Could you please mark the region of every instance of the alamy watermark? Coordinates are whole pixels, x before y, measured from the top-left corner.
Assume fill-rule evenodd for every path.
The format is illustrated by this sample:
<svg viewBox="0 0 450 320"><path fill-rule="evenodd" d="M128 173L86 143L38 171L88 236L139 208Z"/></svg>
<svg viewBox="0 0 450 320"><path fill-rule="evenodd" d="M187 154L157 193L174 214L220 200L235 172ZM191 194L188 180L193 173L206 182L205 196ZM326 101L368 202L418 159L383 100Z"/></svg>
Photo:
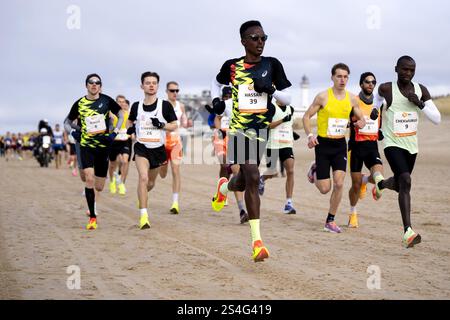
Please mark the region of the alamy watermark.
<svg viewBox="0 0 450 320"><path fill-rule="evenodd" d="M81 288L81 271L79 266L75 265L71 265L67 267L66 272L66 273L71 275L66 279L66 285L69 290L80 290Z"/></svg>
<svg viewBox="0 0 450 320"><path fill-rule="evenodd" d="M80 30L81 28L81 10L79 6L75 5L71 5L67 7L66 12L69 15L66 21L66 25L69 30Z"/></svg>
<svg viewBox="0 0 450 320"><path fill-rule="evenodd" d="M377 265L371 265L367 268L367 272L370 276L367 279L366 284L368 289L371 290L380 290L381 288L381 268Z"/></svg>
<svg viewBox="0 0 450 320"><path fill-rule="evenodd" d="M381 9L379 6L375 5L371 5L367 7L366 11L367 17L366 21L366 25L369 30L380 30L381 28Z"/></svg>

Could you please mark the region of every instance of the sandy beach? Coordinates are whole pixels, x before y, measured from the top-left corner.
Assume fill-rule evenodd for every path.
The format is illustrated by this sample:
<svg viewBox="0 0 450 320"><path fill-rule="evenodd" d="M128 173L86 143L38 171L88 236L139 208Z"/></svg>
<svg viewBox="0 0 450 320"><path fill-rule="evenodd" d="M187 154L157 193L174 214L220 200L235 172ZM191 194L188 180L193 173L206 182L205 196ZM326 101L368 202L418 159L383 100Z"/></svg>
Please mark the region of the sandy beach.
<svg viewBox="0 0 450 320"><path fill-rule="evenodd" d="M182 191L180 195L180 215L175 216L168 213L171 202L171 176L157 180L155 189L150 193L149 210L151 229L139 230L137 226L139 213L136 207L137 174L135 165L131 162L127 196L110 195L106 187L97 203L99 228L92 232L83 229L87 221L85 214L86 202L82 194L83 186L79 178L70 176L70 169L40 168L34 159L7 162L0 158L0 188L2 195L0 206L0 299L341 299L450 299L450 226L447 219L450 212L450 148L447 140L450 135L450 119L447 115L438 127L425 120L421 121L419 135L420 151L412 177L412 222L415 230L422 235L422 243L411 249L401 247L402 227L396 192L385 191L380 201L375 202L369 193L358 205L360 225L358 229L346 229L349 210L348 191L351 179L346 177L344 195L336 221L343 227L343 234L330 234L322 231L328 208L329 195L324 196L306 180L306 171L313 157L313 151L306 149L304 132L295 146L296 153L294 203L298 214L289 216L282 213L285 198L283 177L268 181L261 208L261 234L272 256L266 262L256 264L251 259L249 226L240 224L234 197L230 197L229 206L219 213L213 212L210 203L219 172L218 165L192 164L182 166ZM380 289L368 289L367 280L371 275L367 271L369 266L377 266L381 272ZM80 269L80 289L70 290L67 285L69 265ZM392 174L385 160L385 177Z"/></svg>

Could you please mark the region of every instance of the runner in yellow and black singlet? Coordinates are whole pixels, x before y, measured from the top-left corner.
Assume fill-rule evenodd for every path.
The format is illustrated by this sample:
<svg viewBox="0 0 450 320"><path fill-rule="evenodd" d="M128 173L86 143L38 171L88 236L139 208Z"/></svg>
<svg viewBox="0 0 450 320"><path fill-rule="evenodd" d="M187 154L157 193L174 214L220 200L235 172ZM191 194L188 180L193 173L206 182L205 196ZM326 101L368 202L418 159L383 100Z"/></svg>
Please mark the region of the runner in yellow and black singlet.
<svg viewBox="0 0 450 320"><path fill-rule="evenodd" d="M90 213L90 219L86 229L93 230L97 228L97 222L95 210L95 198L94 187L99 192L103 190L108 169L110 146L116 137L123 122L123 113L120 106L110 97L101 93L102 82L100 76L96 74L91 74L87 76L85 83L87 90L87 95L77 100L73 105L67 118L68 125L74 128L79 128L74 123L75 119L80 125L79 129L71 133L80 143L80 154L82 167L86 181L85 193ZM118 115L119 119L117 125L112 133L109 132L109 112Z"/></svg>
<svg viewBox="0 0 450 320"><path fill-rule="evenodd" d="M262 56L266 40L268 39L259 21L246 21L240 28L241 43L245 49L245 56L240 58L228 60L223 65L219 73L213 81L211 93L213 98L213 108L216 115L221 115L225 109L225 103L220 99L222 85L232 85L233 110L229 127L229 141L227 159L229 163L235 166L239 165L239 173L233 176L230 181L224 177L219 179L217 189L212 202L212 206L215 211L220 211L223 207L226 200L228 191L245 191L245 199L251 229L253 249L252 257L255 262L262 261L269 257L269 251L262 243L259 226L260 220L260 200L258 192L259 176L258 166L261 158L265 152L268 135L268 129L276 109L272 103L272 97L284 105L290 104L291 97L287 90L291 85L285 74L282 64L275 58Z"/></svg>

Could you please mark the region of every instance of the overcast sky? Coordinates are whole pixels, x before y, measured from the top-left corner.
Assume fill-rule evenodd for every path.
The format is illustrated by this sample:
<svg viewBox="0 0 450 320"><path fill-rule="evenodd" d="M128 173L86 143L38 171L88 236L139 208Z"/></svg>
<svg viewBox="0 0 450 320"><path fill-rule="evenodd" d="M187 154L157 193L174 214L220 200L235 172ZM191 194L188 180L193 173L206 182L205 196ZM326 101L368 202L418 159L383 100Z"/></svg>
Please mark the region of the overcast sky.
<svg viewBox="0 0 450 320"><path fill-rule="evenodd" d="M277 57L283 64L294 89L298 89L302 75L306 74L311 81L311 95L330 86L330 67L337 62L346 62L352 70L349 89L356 91L360 73L370 70L376 74L379 82L395 80L394 66L398 57L407 54L415 58L417 63L416 80L429 88L432 95L450 93L450 36L449 2L442 0L418 1L342 0L338 1L242 0L212 1L150 0L109 1L17 0L0 2L0 71L0 133L35 130L39 119L48 118L52 126L63 121L74 101L85 94L84 80L87 73L96 72L103 76L103 92L113 97L120 93L135 101L141 98L140 74L147 70L159 72L161 79L160 97L164 97L164 84L170 80L179 81L183 93L200 93L202 89L207 89L225 60L245 54L237 32L242 22L252 19L260 20L269 38L263 55ZM294 90L294 102L300 100L298 90Z"/></svg>

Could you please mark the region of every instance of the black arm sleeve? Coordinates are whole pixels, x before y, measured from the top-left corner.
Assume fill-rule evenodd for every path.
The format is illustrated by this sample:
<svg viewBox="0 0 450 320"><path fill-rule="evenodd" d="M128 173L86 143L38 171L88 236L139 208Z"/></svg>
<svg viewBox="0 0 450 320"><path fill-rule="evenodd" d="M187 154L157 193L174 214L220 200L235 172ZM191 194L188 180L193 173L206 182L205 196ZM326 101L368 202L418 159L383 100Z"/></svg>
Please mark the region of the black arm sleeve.
<svg viewBox="0 0 450 320"><path fill-rule="evenodd" d="M132 105L128 119L129 120L133 122L137 119L137 111L139 103L137 102L136 102Z"/></svg>
<svg viewBox="0 0 450 320"><path fill-rule="evenodd" d="M227 60L223 65L219 73L216 77L216 80L220 83L228 86L231 81L231 66L235 61L235 59L231 59L233 60Z"/></svg>
<svg viewBox="0 0 450 320"><path fill-rule="evenodd" d="M71 109L67 117L69 120L73 121L79 117L78 106L78 102L79 104L80 99L76 101L71 108Z"/></svg>
<svg viewBox="0 0 450 320"><path fill-rule="evenodd" d="M273 82L275 85L276 89L280 91L290 87L292 86L291 82L288 80L283 67L281 63L278 59L274 58L270 58L272 59L273 73Z"/></svg>
<svg viewBox="0 0 450 320"><path fill-rule="evenodd" d="M170 102L164 100L162 106L162 113L165 120L169 123L177 120L177 117L175 112Z"/></svg>

